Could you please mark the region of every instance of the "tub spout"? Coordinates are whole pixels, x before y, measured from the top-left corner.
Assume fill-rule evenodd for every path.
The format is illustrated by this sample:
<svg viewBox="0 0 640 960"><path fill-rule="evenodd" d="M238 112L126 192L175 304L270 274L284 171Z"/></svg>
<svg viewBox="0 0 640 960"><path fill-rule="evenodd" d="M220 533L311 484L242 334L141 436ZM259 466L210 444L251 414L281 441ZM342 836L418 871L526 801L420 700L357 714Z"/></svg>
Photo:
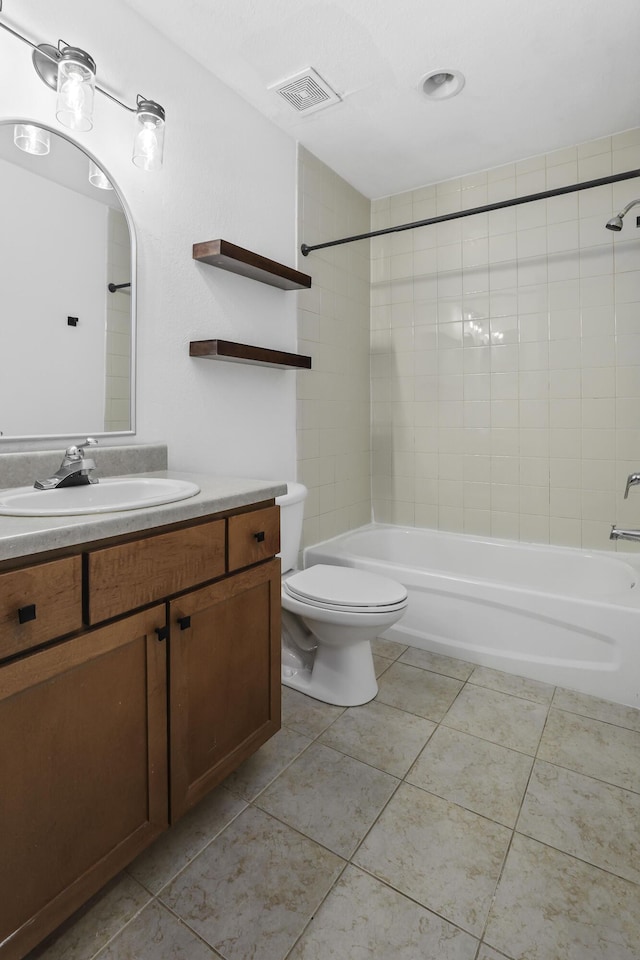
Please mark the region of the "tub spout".
<svg viewBox="0 0 640 960"><path fill-rule="evenodd" d="M611 527L610 540L617 540L640 541L640 529L619 529L615 525Z"/></svg>

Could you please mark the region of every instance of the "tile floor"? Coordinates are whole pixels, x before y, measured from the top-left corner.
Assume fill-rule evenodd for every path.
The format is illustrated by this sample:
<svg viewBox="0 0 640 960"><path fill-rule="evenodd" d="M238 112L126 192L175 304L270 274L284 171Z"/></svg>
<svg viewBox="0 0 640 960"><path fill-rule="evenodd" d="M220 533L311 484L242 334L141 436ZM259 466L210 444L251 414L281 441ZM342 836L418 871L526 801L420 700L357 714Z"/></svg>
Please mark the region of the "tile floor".
<svg viewBox="0 0 640 960"><path fill-rule="evenodd" d="M133 864L49 943L31 955L42 960L355 960L589 960L637 960L640 956L640 711L378 639L375 649L380 691L374 703L348 710L319 703L284 687L283 730Z"/></svg>

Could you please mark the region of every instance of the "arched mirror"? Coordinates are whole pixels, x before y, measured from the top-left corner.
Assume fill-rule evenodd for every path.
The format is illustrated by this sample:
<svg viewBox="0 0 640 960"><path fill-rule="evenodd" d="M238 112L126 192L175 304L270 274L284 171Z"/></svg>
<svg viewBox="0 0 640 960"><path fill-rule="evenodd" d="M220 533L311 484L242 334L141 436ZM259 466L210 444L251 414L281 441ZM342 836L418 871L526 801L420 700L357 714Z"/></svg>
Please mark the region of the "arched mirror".
<svg viewBox="0 0 640 960"><path fill-rule="evenodd" d="M129 216L107 172L72 141L40 124L37 128L20 120L0 123L0 401L0 440L127 433L134 431L135 311L135 241Z"/></svg>

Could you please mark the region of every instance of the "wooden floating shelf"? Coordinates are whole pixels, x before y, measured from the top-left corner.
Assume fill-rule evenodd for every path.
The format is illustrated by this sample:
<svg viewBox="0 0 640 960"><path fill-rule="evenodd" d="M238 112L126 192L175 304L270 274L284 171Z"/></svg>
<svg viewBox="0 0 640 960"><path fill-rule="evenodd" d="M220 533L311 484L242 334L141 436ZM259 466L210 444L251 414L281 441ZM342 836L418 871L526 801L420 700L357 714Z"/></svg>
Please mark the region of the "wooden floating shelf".
<svg viewBox="0 0 640 960"><path fill-rule="evenodd" d="M278 367L284 369L310 369L312 364L311 357L302 355L223 340L211 340L191 341L189 353L193 357L242 363L270 367Z"/></svg>
<svg viewBox="0 0 640 960"><path fill-rule="evenodd" d="M311 287L311 277L308 275L221 239L193 244L193 259L214 266L287 290L302 289Z"/></svg>

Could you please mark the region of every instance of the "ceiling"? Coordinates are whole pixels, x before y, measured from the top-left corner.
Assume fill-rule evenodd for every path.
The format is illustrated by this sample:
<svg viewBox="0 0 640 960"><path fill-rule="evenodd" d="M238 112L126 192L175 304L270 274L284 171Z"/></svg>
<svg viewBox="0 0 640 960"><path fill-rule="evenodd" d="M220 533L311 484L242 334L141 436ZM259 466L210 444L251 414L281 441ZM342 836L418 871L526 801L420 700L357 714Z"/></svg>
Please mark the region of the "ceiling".
<svg viewBox="0 0 640 960"><path fill-rule="evenodd" d="M180 0L126 0L129 6L369 198L385 196L640 126L640 3L636 0L448 0L438 3L433 0ZM310 114L299 113L269 87L311 65L341 97L341 103ZM418 91L419 79L434 69L460 70L467 82L459 96L433 103Z"/></svg>

